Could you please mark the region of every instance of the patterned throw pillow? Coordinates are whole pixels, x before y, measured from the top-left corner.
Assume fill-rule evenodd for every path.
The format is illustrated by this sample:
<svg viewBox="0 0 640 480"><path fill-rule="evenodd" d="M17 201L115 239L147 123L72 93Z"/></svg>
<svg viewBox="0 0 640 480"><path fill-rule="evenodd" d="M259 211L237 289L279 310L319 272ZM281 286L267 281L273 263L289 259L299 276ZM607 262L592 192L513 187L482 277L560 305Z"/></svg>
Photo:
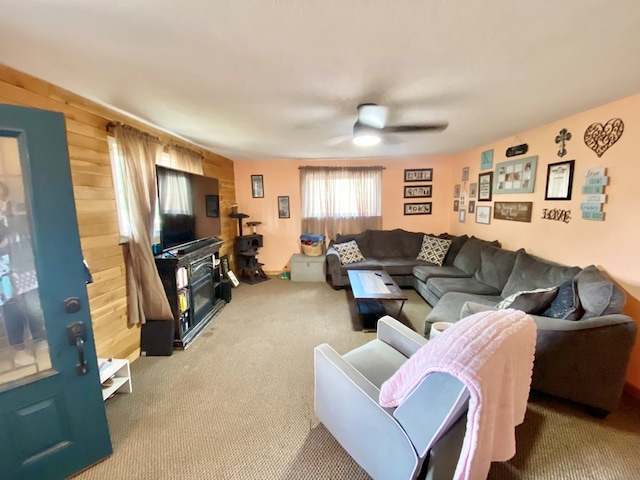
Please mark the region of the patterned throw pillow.
<svg viewBox="0 0 640 480"><path fill-rule="evenodd" d="M442 239L427 235L424 235L420 252L416 259L420 260L435 264L435 265L442 266L445 257L452 243L452 240Z"/></svg>
<svg viewBox="0 0 640 480"><path fill-rule="evenodd" d="M548 288L542 288L534 290L518 292L506 298L496 305L496 308L501 309L511 308L529 313L534 314L548 307L558 294L559 287L552 287Z"/></svg>
<svg viewBox="0 0 640 480"><path fill-rule="evenodd" d="M344 243L334 244L332 246L338 253L340 257L341 263L344 265L360 262L365 260L360 251L358 245L355 240Z"/></svg>

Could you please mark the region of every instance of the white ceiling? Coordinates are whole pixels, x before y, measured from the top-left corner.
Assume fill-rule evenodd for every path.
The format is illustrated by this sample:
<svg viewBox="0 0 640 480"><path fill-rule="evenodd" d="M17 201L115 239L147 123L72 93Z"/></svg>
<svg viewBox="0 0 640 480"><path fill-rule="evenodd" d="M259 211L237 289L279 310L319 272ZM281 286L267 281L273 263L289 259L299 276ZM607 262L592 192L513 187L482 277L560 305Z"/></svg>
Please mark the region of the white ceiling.
<svg viewBox="0 0 640 480"><path fill-rule="evenodd" d="M229 158L256 159L388 157L440 154L462 151L640 92L640 0L483 0L181 0L114 0L103 2L80 0L0 0L0 62L112 107ZM367 101L390 107L389 124L449 121L449 128L441 133L397 134L386 144L364 150L347 141L356 118L356 105Z"/></svg>

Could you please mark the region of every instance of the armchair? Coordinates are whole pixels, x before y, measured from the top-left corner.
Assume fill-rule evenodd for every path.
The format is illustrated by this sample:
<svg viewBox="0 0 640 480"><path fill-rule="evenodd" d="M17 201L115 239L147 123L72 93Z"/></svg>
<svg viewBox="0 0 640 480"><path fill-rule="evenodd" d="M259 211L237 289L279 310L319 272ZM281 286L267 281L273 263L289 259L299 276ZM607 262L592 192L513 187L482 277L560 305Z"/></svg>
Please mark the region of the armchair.
<svg viewBox="0 0 640 480"><path fill-rule="evenodd" d="M454 475L462 447L466 429L466 413L470 394L464 384L453 376L446 373L435 372L426 376L406 399L397 408L384 408L379 404L380 386L396 372L405 361L426 343L426 339L387 315L379 320L376 339L341 356L326 343L314 349L315 379L315 411L318 418L361 467L375 479L415 479L423 469L426 479L451 479Z"/></svg>

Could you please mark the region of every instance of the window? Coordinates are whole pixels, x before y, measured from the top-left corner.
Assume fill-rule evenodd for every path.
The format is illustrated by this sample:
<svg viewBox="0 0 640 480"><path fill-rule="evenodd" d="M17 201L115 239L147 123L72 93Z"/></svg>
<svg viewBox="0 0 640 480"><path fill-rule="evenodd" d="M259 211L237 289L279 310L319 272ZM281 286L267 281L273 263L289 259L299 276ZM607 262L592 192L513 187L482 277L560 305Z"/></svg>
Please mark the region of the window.
<svg viewBox="0 0 640 480"><path fill-rule="evenodd" d="M124 180L124 175L122 169L122 161L119 155L116 141L114 137L107 137L111 164L113 181L114 185L119 226L121 242L127 242L131 234L131 229L129 221L129 215L126 197L126 186Z"/></svg>
<svg viewBox="0 0 640 480"><path fill-rule="evenodd" d="M124 243L128 242L131 235L131 230L126 192L126 182L123 170L123 162L119 155L115 137L107 136L110 157L115 194L120 234L120 243ZM156 210L154 216L153 244L160 242L160 218L158 206L158 202L156 200ZM163 161L168 157L168 153L163 152Z"/></svg>
<svg viewBox="0 0 640 480"><path fill-rule="evenodd" d="M382 167L301 167L302 226L304 232L315 233L323 233L334 239L337 233L354 233L369 228L381 228L381 199Z"/></svg>

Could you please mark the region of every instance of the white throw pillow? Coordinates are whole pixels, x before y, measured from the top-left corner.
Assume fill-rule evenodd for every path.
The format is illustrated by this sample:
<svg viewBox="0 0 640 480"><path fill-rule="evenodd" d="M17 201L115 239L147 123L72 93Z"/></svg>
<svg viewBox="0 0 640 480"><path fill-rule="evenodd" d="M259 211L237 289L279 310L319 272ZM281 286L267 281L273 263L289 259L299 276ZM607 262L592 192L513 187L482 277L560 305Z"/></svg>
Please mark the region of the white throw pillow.
<svg viewBox="0 0 640 480"><path fill-rule="evenodd" d="M442 266L445 257L452 243L451 240L437 238L429 235L424 235L421 249L416 259L439 265L437 266Z"/></svg>
<svg viewBox="0 0 640 480"><path fill-rule="evenodd" d="M365 260L359 249L358 245L355 240L353 240L348 242L336 244L333 244L333 248L338 252L342 264L345 265L353 263L361 262Z"/></svg>
<svg viewBox="0 0 640 480"><path fill-rule="evenodd" d="M559 287L550 287L548 288L542 288L529 291L523 291L515 293L504 299L495 306L495 308L502 309L510 308L523 311L534 314L548 307L558 294Z"/></svg>

